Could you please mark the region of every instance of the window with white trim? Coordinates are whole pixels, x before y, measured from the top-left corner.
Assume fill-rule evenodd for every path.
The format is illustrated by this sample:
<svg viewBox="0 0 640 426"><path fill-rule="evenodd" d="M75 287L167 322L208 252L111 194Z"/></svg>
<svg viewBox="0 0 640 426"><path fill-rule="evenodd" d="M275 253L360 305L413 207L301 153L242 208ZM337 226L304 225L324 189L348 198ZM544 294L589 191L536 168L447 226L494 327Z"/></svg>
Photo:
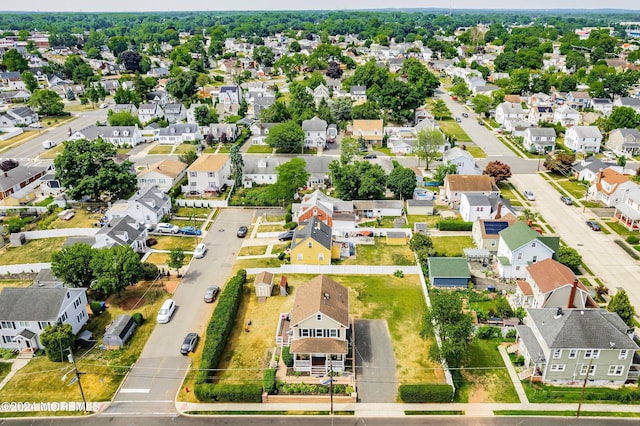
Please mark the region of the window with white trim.
<svg viewBox="0 0 640 426"><path fill-rule="evenodd" d="M329 332L328 337L333 338L339 338L340 336L339 329L330 329L328 330Z"/></svg>
<svg viewBox="0 0 640 426"><path fill-rule="evenodd" d="M577 350L575 349L570 349L569 354L569 359L573 359L577 358Z"/></svg>
<svg viewBox="0 0 640 426"><path fill-rule="evenodd" d="M303 258L303 256L300 252L297 256L297 260L302 260Z"/></svg>
<svg viewBox="0 0 640 426"><path fill-rule="evenodd" d="M315 337L324 337L324 330L322 329L315 329Z"/></svg>
<svg viewBox="0 0 640 426"><path fill-rule="evenodd" d="M587 373L588 368L589 370L589 374L590 376L594 374L595 374L596 368L596 366L592 364L590 370L588 364L582 364L581 366L580 375L586 375Z"/></svg>
<svg viewBox="0 0 640 426"><path fill-rule="evenodd" d="M629 351L627 349L624 349L620 350L618 358L620 360L626 360L628 356Z"/></svg>
<svg viewBox="0 0 640 426"><path fill-rule="evenodd" d="M562 351L561 349L554 349L553 356L554 359L557 359L561 357Z"/></svg>
<svg viewBox="0 0 640 426"><path fill-rule="evenodd" d="M5 329L15 329L15 325L14 324L12 321L4 321L0 322L0 328Z"/></svg>
<svg viewBox="0 0 640 426"><path fill-rule="evenodd" d="M550 371L553 372L561 372L565 371L566 365L564 364L551 364L550 367Z"/></svg>
<svg viewBox="0 0 640 426"><path fill-rule="evenodd" d="M299 336L302 337L310 337L310 330L308 329L300 329L299 332Z"/></svg>
<svg viewBox="0 0 640 426"><path fill-rule="evenodd" d="M600 350L598 349L594 349L590 350L586 350L584 356L585 359L598 359L599 357Z"/></svg>
<svg viewBox="0 0 640 426"><path fill-rule="evenodd" d="M322 319L322 314L320 313L319 312L316 316L316 320L319 321L323 320Z"/></svg>
<svg viewBox="0 0 640 426"><path fill-rule="evenodd" d="M17 324L19 324L19 327L23 327L25 328L30 326L30 322L28 321L21 321Z"/></svg>
<svg viewBox="0 0 640 426"><path fill-rule="evenodd" d="M312 248L313 247L313 243L312 242L308 242L308 248Z"/></svg>
<svg viewBox="0 0 640 426"><path fill-rule="evenodd" d="M606 373L610 376L622 376L624 371L624 366L620 365L611 365L610 367L609 365L608 373Z"/></svg>

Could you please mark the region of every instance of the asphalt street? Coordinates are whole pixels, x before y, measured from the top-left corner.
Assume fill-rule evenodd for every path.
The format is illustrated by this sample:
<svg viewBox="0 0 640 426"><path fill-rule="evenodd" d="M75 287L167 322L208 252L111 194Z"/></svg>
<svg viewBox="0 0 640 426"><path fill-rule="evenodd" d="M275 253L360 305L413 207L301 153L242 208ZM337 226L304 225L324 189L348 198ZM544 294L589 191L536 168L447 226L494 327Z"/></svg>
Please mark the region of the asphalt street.
<svg viewBox="0 0 640 426"><path fill-rule="evenodd" d="M138 361L131 370L111 404L100 416L144 414L144 415L167 415L176 414L174 401L190 364L190 358L179 354L179 349L183 339L188 332L197 332L202 338L214 306L203 302L203 296L207 287L214 285L224 287L243 240L236 237L236 229L242 225L250 225L254 210L222 209L204 239L208 251L203 259L194 259L173 296L178 307L171 321L166 324L158 324L149 339Z"/></svg>

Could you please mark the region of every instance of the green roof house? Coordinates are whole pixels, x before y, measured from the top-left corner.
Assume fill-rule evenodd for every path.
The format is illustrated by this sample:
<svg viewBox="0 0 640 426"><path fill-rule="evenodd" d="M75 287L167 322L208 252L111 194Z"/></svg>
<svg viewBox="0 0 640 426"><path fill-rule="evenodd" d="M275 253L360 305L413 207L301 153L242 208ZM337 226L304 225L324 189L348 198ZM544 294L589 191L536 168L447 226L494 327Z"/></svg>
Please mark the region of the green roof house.
<svg viewBox="0 0 640 426"><path fill-rule="evenodd" d="M429 280L434 287L461 287L466 288L471 277L466 257L457 258L449 257L428 257Z"/></svg>
<svg viewBox="0 0 640 426"><path fill-rule="evenodd" d="M519 221L499 232L499 238L497 254L498 260L498 272L503 278L510 279L520 279L525 278L527 273L526 268L529 265L550 258L554 258L559 246L559 237L542 236L537 232L532 229L523 221Z"/></svg>

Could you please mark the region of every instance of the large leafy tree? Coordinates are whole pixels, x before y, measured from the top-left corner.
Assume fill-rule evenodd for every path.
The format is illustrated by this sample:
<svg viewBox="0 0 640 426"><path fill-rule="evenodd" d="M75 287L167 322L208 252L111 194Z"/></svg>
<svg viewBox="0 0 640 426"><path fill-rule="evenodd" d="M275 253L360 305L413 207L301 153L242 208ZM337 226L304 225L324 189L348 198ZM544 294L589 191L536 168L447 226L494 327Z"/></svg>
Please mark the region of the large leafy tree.
<svg viewBox="0 0 640 426"><path fill-rule="evenodd" d="M396 166L390 173L387 179L387 188L393 192L396 198L403 199L411 198L417 184L415 172L409 168L407 168L400 166Z"/></svg>
<svg viewBox="0 0 640 426"><path fill-rule="evenodd" d="M341 153L340 160L341 164L346 164L350 163L355 156L359 154L359 148L360 144L359 141L351 136L345 136L342 141L341 146Z"/></svg>
<svg viewBox="0 0 640 426"><path fill-rule="evenodd" d="M194 96L197 90L197 80L198 74L192 71L184 72L180 71L167 82L167 91L176 99L182 101L188 101Z"/></svg>
<svg viewBox="0 0 640 426"><path fill-rule="evenodd" d="M619 290L611 299L607 307L608 311L617 313L624 322L631 328L635 328L635 309L632 305L625 290Z"/></svg>
<svg viewBox="0 0 640 426"><path fill-rule="evenodd" d="M67 190L67 194L73 199L77 200L87 197L94 200L98 200L102 194L108 192L115 197L132 192L136 185L136 176L129 171L132 164L129 160L117 165L114 160L116 150L113 145L100 139L92 141L83 140L67 141L63 152L58 155L54 160L56 171L56 177Z"/></svg>
<svg viewBox="0 0 640 426"><path fill-rule="evenodd" d="M373 120L381 118L381 112L380 107L376 101L369 100L361 104L352 107L352 118L355 120L359 119L366 120Z"/></svg>
<svg viewBox="0 0 640 426"><path fill-rule="evenodd" d="M431 107L431 111L435 119L439 120L450 117L452 115L444 100L438 98Z"/></svg>
<svg viewBox="0 0 640 426"><path fill-rule="evenodd" d="M51 271L66 284L72 287L76 287L89 288L94 278L94 274L91 266L94 250L88 244L80 243L76 243L52 254Z"/></svg>
<svg viewBox="0 0 640 426"><path fill-rule="evenodd" d="M15 71L22 72L28 70L29 68L28 62L17 49L10 49L3 54L2 61L6 67L8 71Z"/></svg>
<svg viewBox="0 0 640 426"><path fill-rule="evenodd" d="M110 248L99 249L95 251L93 258L91 262L91 267L95 274L96 278L92 286L93 289L101 292L106 296L116 293L119 296L122 290L129 286L134 284L140 280L143 274L142 264L139 255L129 246L115 246Z"/></svg>
<svg viewBox="0 0 640 426"><path fill-rule="evenodd" d="M63 65L63 71L66 77L72 79L76 83L82 83L94 75L93 69L91 67L81 56L77 55L70 55L65 61Z"/></svg>
<svg viewBox="0 0 640 426"><path fill-rule="evenodd" d="M132 104L138 107L141 102L141 98L139 94L134 91L120 87L116 91L114 96L114 100L116 104Z"/></svg>
<svg viewBox="0 0 640 426"><path fill-rule="evenodd" d="M141 124L138 117L134 116L130 112L126 111L122 111L120 112L110 113L108 117L108 121L110 126L132 126L136 125L141 128Z"/></svg>
<svg viewBox="0 0 640 426"><path fill-rule="evenodd" d="M634 128L640 126L640 115L633 108L629 107L615 107L612 112L607 119L606 122L607 131L608 131L620 128Z"/></svg>
<svg viewBox="0 0 640 426"><path fill-rule="evenodd" d="M496 160L488 163L483 171L483 174L488 175L494 178L497 183L507 180L512 174L511 169L509 165L498 160Z"/></svg>
<svg viewBox="0 0 640 426"><path fill-rule="evenodd" d="M234 144L230 150L230 159L231 171L235 186L238 188L242 185L242 180L244 164L243 158L238 144Z"/></svg>
<svg viewBox="0 0 640 426"><path fill-rule="evenodd" d="M297 82L295 82L290 85L290 93L291 95L289 105L289 110L293 118L300 123L304 120L312 118L315 114L315 102L312 95L308 90L306 86Z"/></svg>
<svg viewBox="0 0 640 426"><path fill-rule="evenodd" d="M71 324L57 324L46 326L40 335L40 340L45 349L45 353L50 361L55 362L63 362L67 357L68 353L67 349L75 347L75 336L73 333Z"/></svg>
<svg viewBox="0 0 640 426"><path fill-rule="evenodd" d="M333 102L330 106L331 112L335 120L339 122L342 121L347 121L351 120L352 116L352 103L350 99L345 97L340 97Z"/></svg>
<svg viewBox="0 0 640 426"><path fill-rule="evenodd" d="M35 109L38 114L49 116L54 116L61 115L64 110L64 104L61 97L54 91L46 89L37 89L32 95L28 103L31 107Z"/></svg>
<svg viewBox="0 0 640 426"><path fill-rule="evenodd" d="M272 67L275 61L275 55L269 47L265 46L258 46L253 51L253 57L257 62L266 67Z"/></svg>
<svg viewBox="0 0 640 426"><path fill-rule="evenodd" d="M291 119L291 114L288 108L285 103L281 102L275 102L274 104L265 109L260 112L260 118L263 123L283 123Z"/></svg>
<svg viewBox="0 0 640 426"><path fill-rule="evenodd" d="M418 131L417 138L414 150L419 160L424 159L426 163L426 169L428 170L431 161L440 156L440 149L445 145L445 138L443 133L438 129L425 129Z"/></svg>
<svg viewBox="0 0 640 426"><path fill-rule="evenodd" d="M124 65L127 70L132 71L141 71L141 62L143 58L141 54L135 51L128 50L121 53L118 58L120 63Z"/></svg>
<svg viewBox="0 0 640 426"><path fill-rule="evenodd" d="M269 188L273 198L278 200L282 199L286 201L290 201L294 199L294 197L298 190L306 185L310 175L306 170L306 162L300 158L293 158L293 159L276 167L277 180L275 184L271 185Z"/></svg>
<svg viewBox="0 0 640 426"><path fill-rule="evenodd" d="M386 183L386 177L384 171L380 165L371 163L367 161L358 161L346 164L334 160L329 165L329 169L332 177L332 181L338 197L345 200L364 199L380 199L384 198Z"/></svg>
<svg viewBox="0 0 640 426"><path fill-rule="evenodd" d="M39 87L38 81L37 80L33 74L29 71L25 71L21 73L21 78L27 90L32 93L36 91Z"/></svg>
<svg viewBox="0 0 640 426"><path fill-rule="evenodd" d="M194 113L195 119L198 125L203 126L208 126L211 124L218 123L219 118L216 110L206 105L200 105L194 108Z"/></svg>
<svg viewBox="0 0 640 426"><path fill-rule="evenodd" d="M299 124L292 120L273 126L270 130L266 138L266 143L271 147L283 152L298 152L302 151L305 136L303 131Z"/></svg>
<svg viewBox="0 0 640 426"><path fill-rule="evenodd" d="M450 162L446 164L442 164L437 167L436 168L432 176L432 180L439 182L442 184L447 175L452 174L457 174L457 164Z"/></svg>
<svg viewBox="0 0 640 426"><path fill-rule="evenodd" d="M582 264L582 258L576 249L566 246L560 246L558 252L558 262L568 267L575 273L580 273L580 267Z"/></svg>
<svg viewBox="0 0 640 426"><path fill-rule="evenodd" d="M166 265L170 268L175 269L177 274L179 274L179 270L183 267L185 259L185 254L183 249L179 248L172 248L169 253L169 259Z"/></svg>

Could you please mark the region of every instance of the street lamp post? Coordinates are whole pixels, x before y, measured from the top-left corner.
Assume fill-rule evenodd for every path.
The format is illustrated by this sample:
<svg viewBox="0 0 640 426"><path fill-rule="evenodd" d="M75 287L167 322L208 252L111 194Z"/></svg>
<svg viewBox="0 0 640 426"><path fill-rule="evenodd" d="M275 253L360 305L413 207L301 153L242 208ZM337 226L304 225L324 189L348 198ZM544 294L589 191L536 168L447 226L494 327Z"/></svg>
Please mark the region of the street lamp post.
<svg viewBox="0 0 640 426"><path fill-rule="evenodd" d="M85 397L81 383L81 375L85 373L83 373L78 371L71 347L64 349L69 351L68 359L73 365L74 372L75 376L75 380L70 383L71 385L74 381L78 383L79 388L81 395L83 403L83 411L87 411L87 406ZM63 381L66 377L66 374L63 378Z"/></svg>

